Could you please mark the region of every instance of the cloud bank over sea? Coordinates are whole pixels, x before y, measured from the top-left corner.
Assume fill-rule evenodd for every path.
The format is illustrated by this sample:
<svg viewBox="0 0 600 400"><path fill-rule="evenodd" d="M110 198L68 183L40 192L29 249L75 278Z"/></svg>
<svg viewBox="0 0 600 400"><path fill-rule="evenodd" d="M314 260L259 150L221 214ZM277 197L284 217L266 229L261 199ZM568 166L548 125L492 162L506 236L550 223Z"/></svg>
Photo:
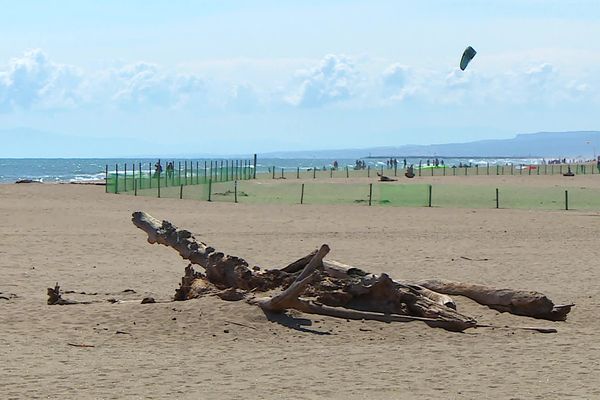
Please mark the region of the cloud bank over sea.
<svg viewBox="0 0 600 400"><path fill-rule="evenodd" d="M534 63L499 72L486 72L476 67L461 72L457 67L424 68L411 65L405 61L371 59L367 57L338 54L326 54L322 58L303 62L307 66L280 71L286 78L274 81L259 80L255 81L216 78L202 72L190 73L144 61L113 66L109 68L92 70L55 60L40 48L26 51L0 64L0 109L2 113L24 110L40 112L55 110L125 108L131 112L156 108L164 109L215 110L244 113L270 109L343 107L352 109L386 107L401 104L424 104L429 106L458 105L497 106L531 106L586 103L598 103L598 74L572 76L550 63ZM279 68L279 63L264 63L262 69Z"/></svg>

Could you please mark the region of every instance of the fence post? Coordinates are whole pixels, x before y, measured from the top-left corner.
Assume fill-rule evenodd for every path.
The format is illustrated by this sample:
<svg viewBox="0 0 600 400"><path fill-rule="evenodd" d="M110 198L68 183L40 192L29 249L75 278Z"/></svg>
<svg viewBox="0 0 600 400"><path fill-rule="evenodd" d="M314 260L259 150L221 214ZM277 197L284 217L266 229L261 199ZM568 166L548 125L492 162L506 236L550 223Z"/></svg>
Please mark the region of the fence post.
<svg viewBox="0 0 600 400"><path fill-rule="evenodd" d="M514 163L511 163L511 175L514 175Z"/></svg>
<svg viewBox="0 0 600 400"><path fill-rule="evenodd" d="M234 202L236 203L238 202L237 197L237 188L238 184L237 180L235 181L234 182Z"/></svg>
<svg viewBox="0 0 600 400"><path fill-rule="evenodd" d="M115 173L115 194L118 194L118 164L116 164Z"/></svg>
<svg viewBox="0 0 600 400"><path fill-rule="evenodd" d="M254 154L253 157L253 179L256 179L256 174L257 158L257 154Z"/></svg>
<svg viewBox="0 0 600 400"><path fill-rule="evenodd" d="M523 168L523 164L520 164L520 167L519 174L522 175Z"/></svg>
<svg viewBox="0 0 600 400"><path fill-rule="evenodd" d="M420 159L419 164L419 176L421 176L421 171L422 163Z"/></svg>
<svg viewBox="0 0 600 400"><path fill-rule="evenodd" d="M316 169L317 168L313 167L313 179L316 179Z"/></svg>
<svg viewBox="0 0 600 400"><path fill-rule="evenodd" d="M333 176L333 168L330 168L330 178L334 177Z"/></svg>
<svg viewBox="0 0 600 400"><path fill-rule="evenodd" d="M108 164L106 164L105 169L105 193L108 193Z"/></svg>
<svg viewBox="0 0 600 400"><path fill-rule="evenodd" d="M284 179L284 168L281 168L281 178Z"/></svg>
<svg viewBox="0 0 600 400"><path fill-rule="evenodd" d="M273 166L272 169L272 179L275 179L275 166Z"/></svg>
<svg viewBox="0 0 600 400"><path fill-rule="evenodd" d="M183 186L185 185L180 185L180 188L179 199L182 199L183 197Z"/></svg>
<svg viewBox="0 0 600 400"><path fill-rule="evenodd" d="M496 205L496 209L500 208L499 207L499 189L497 188L495 189L496 195L496 199L495 197Z"/></svg>
<svg viewBox="0 0 600 400"><path fill-rule="evenodd" d="M127 192L127 163L125 163L124 166L124 182L123 191L126 192Z"/></svg>
<svg viewBox="0 0 600 400"><path fill-rule="evenodd" d="M394 159L395 160L394 165L394 176L397 176L397 161L398 160Z"/></svg>
<svg viewBox="0 0 600 400"><path fill-rule="evenodd" d="M479 175L478 168L478 164L476 164L476 175Z"/></svg>
<svg viewBox="0 0 600 400"><path fill-rule="evenodd" d="M212 176L208 181L208 200L210 203L211 199L212 185Z"/></svg>
<svg viewBox="0 0 600 400"><path fill-rule="evenodd" d="M432 205L432 185L428 185L428 207L431 207Z"/></svg>
<svg viewBox="0 0 600 400"><path fill-rule="evenodd" d="M299 171L300 170L299 167L297 167L297 179L301 178L300 177L299 174L300 176Z"/></svg>
<svg viewBox="0 0 600 400"><path fill-rule="evenodd" d="M371 206L372 204L372 188L373 184L371 182L369 185L369 200L368 205Z"/></svg>
<svg viewBox="0 0 600 400"><path fill-rule="evenodd" d="M157 173L158 178L157 179L157 190L158 198L162 197L161 196L161 192L160 177L161 177L160 170L158 170Z"/></svg>
<svg viewBox="0 0 600 400"><path fill-rule="evenodd" d="M349 168L350 167L346 166L346 173L348 179L349 177Z"/></svg>
<svg viewBox="0 0 600 400"><path fill-rule="evenodd" d="M367 167L368 173L368 177L370 177L370 166Z"/></svg>
<svg viewBox="0 0 600 400"><path fill-rule="evenodd" d="M446 176L446 167L444 164L443 169L443 176Z"/></svg>
<svg viewBox="0 0 600 400"><path fill-rule="evenodd" d="M569 210L568 195L568 190L565 190L565 210Z"/></svg>
<svg viewBox="0 0 600 400"><path fill-rule="evenodd" d="M464 167L465 176L467 176L468 175L467 166Z"/></svg>
<svg viewBox="0 0 600 400"><path fill-rule="evenodd" d="M304 192L304 183L302 183L301 188L301 193L300 204L303 204Z"/></svg>
<svg viewBox="0 0 600 400"><path fill-rule="evenodd" d="M531 175L531 163L528 168L528 175Z"/></svg>
<svg viewBox="0 0 600 400"><path fill-rule="evenodd" d="M431 172L431 176L434 176L434 168L432 165Z"/></svg>
<svg viewBox="0 0 600 400"><path fill-rule="evenodd" d="M137 180L134 179L134 196L137 196Z"/></svg>

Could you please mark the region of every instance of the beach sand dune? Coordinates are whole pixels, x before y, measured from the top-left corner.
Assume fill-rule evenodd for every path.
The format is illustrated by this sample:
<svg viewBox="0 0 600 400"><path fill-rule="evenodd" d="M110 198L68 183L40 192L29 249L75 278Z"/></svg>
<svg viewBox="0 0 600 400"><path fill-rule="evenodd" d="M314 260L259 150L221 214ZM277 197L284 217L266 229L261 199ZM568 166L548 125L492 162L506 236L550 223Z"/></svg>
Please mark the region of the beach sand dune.
<svg viewBox="0 0 600 400"><path fill-rule="evenodd" d="M0 301L0 392L4 398L122 399L126 398L253 399L307 398L358 399L471 399L475 398L522 399L600 398L600 322L597 317L600 295L598 251L600 212L402 208L355 206L297 206L226 204L105 194L102 187L71 185L0 185L0 292L17 294L16 298ZM557 303L577 303L566 322L547 322L495 312L464 298L456 298L460 310L484 323L499 325L556 327L558 334L543 334L511 329L478 329L459 334L430 328L421 323L392 324L342 320L296 313L271 321L256 307L209 297L185 302L148 304L99 302L87 305L46 306L46 289L58 281L63 289L87 294L70 294L65 297L91 301L113 298L132 300L148 296L167 301L175 292L186 264L172 249L147 243L144 233L133 226L129 216L138 209L193 231L200 239L226 253L240 256L260 267L281 267L327 242L332 250L328 257L374 272L386 272L397 278L444 278L542 291ZM95 347L75 347L68 344L87 344Z"/></svg>

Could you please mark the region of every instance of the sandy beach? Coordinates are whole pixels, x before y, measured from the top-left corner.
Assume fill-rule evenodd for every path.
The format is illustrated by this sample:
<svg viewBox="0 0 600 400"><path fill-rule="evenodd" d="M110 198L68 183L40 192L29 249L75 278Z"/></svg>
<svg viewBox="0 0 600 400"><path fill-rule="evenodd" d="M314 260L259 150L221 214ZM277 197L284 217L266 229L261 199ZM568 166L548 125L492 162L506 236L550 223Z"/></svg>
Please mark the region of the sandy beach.
<svg viewBox="0 0 600 400"><path fill-rule="evenodd" d="M0 298L0 392L5 399L41 398L62 399L416 399L600 399L600 321L597 317L600 295L598 249L600 212L345 206L231 204L105 194L100 186L44 184L0 185L0 291L7 299ZM377 273L386 272L398 279L443 278L545 292L555 303L576 303L566 322L549 322L495 312L460 296L456 298L460 311L486 323L502 326L546 326L558 329L557 334L541 334L523 330L478 328L459 334L429 327L420 322L391 324L343 320L296 313L286 319L271 321L256 307L240 302L226 302L212 296L190 301L152 304L101 302L87 305L47 306L46 289L58 282L64 290L87 293L64 295L78 300L139 299L147 295L163 301L171 299L187 264L170 248L147 244L145 234L130 223L131 213L139 209L193 231L197 237L223 252L240 256L260 267L282 267L326 242L333 249L328 257ZM452 178L470 184L490 184L506 177ZM562 177L527 177L537 185L556 185ZM585 176L582 184L598 187L598 176ZM68 344L87 344L95 347L75 347Z"/></svg>

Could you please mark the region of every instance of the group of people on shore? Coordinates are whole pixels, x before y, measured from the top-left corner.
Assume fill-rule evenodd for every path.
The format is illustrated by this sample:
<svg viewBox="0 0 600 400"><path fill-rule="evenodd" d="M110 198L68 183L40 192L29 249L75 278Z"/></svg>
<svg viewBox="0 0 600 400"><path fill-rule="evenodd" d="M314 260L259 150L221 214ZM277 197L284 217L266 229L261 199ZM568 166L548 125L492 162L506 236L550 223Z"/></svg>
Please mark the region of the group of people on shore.
<svg viewBox="0 0 600 400"><path fill-rule="evenodd" d="M166 166L166 173L168 178L173 178L174 174L174 162L168 162ZM155 170L155 176L160 176L163 170L160 159L154 164Z"/></svg>

